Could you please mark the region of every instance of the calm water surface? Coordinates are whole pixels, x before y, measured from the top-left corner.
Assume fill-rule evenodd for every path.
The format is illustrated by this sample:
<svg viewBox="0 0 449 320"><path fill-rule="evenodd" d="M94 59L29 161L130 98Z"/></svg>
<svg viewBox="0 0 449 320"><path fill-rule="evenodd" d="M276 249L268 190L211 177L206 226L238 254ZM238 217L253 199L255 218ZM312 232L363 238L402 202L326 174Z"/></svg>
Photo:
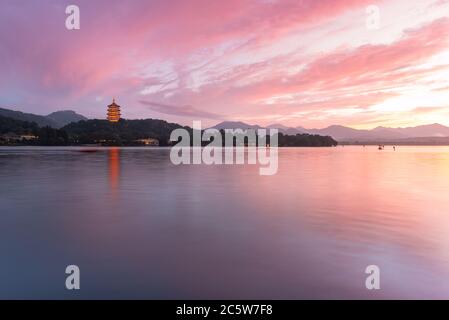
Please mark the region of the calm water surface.
<svg viewBox="0 0 449 320"><path fill-rule="evenodd" d="M374 147L279 149L279 172L273 176L259 176L259 165L221 166L173 166L169 160L169 149L147 148L102 149L95 153L82 153L75 148L0 148L0 298L250 298L254 299L355 298L449 298L449 147L401 147L395 152L389 148L380 152ZM65 290L65 266L77 264L81 270L81 290L76 292ZM381 268L381 291L365 290L365 267L374 264Z"/></svg>

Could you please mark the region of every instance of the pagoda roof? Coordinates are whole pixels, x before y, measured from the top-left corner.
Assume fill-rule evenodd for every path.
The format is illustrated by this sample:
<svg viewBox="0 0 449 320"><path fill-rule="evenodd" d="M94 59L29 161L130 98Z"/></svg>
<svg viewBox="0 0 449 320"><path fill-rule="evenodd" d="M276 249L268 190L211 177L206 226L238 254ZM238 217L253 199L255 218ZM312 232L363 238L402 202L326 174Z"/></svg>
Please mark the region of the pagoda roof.
<svg viewBox="0 0 449 320"><path fill-rule="evenodd" d="M112 104L108 105L108 107L121 107L115 103L115 99L114 98Z"/></svg>

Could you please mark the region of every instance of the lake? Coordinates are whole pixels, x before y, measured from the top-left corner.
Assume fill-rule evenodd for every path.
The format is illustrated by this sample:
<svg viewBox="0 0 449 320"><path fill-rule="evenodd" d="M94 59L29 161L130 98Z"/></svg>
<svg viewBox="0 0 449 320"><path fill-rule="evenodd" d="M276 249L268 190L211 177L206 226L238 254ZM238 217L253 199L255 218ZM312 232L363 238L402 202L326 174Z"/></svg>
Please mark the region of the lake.
<svg viewBox="0 0 449 320"><path fill-rule="evenodd" d="M157 299L248 299L449 298L449 147L399 147L395 152L390 146L381 152L375 146L347 146L332 148L280 148L278 173L271 176L259 176L259 165L172 165L169 159L170 150L163 148L102 148L96 153L79 152L81 148L0 148L0 298L78 299L133 298ZM65 267L73 264L79 266L81 273L81 290L71 292L65 288ZM380 267L380 290L367 290L365 269L369 264Z"/></svg>

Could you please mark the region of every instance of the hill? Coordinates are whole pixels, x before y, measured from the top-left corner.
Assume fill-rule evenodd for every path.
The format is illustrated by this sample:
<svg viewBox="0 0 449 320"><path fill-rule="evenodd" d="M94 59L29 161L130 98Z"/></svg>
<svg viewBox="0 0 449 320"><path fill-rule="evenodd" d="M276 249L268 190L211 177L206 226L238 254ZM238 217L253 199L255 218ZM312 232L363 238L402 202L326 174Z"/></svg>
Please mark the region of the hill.
<svg viewBox="0 0 449 320"><path fill-rule="evenodd" d="M55 121L58 125L58 126L62 127L70 123L84 120L88 120L87 118L73 111L69 110L63 110L65 111L60 111L54 112L46 116L46 118Z"/></svg>
<svg viewBox="0 0 449 320"><path fill-rule="evenodd" d="M69 140L65 131L47 126L40 128L35 122L31 122L13 119L8 117L0 116L0 145L31 145L54 146L69 145ZM27 136L29 137L22 137Z"/></svg>
<svg viewBox="0 0 449 320"><path fill-rule="evenodd" d="M319 129L307 129L303 127L288 127L281 124L275 124L267 126L267 129L274 128L278 129L280 133L287 135L306 134L325 136L329 136L338 141L347 144L355 143L364 144L395 142L400 142L409 144L415 141L422 143L425 141L430 141L427 143L432 143L437 144L438 142L446 144L447 139L430 139L433 138L440 138L449 137L449 128L440 124L434 124L412 127L398 128L378 127L370 130L356 129L339 125L334 125ZM243 128L261 128L260 126L247 124L242 122L222 122L213 127L218 128L226 128L230 129Z"/></svg>
<svg viewBox="0 0 449 320"><path fill-rule="evenodd" d="M257 125L250 125L243 122L237 121L226 121L218 124L213 127L212 128L220 130L229 129L259 129L263 127L261 127Z"/></svg>
<svg viewBox="0 0 449 320"><path fill-rule="evenodd" d="M433 124L429 125L423 125L414 127L398 128L379 127L369 130L362 130L350 128L342 126L331 126L321 129L310 129L306 132L312 133L329 135L339 141L354 141L352 142L361 141L359 142L385 141L398 140L410 138L429 137L442 137L449 136L449 128L439 124Z"/></svg>
<svg viewBox="0 0 449 320"><path fill-rule="evenodd" d="M128 120L122 119L117 123L113 124L105 120L96 120L80 121L76 123L71 123L63 127L62 130L66 131L72 141L76 144L91 144L98 143L118 145L134 145L136 140L149 138L158 139L160 147L170 145L169 140L171 132L178 128L184 128L191 130L189 127L183 127L179 124L169 123L163 120L150 119L140 120Z"/></svg>
<svg viewBox="0 0 449 320"><path fill-rule="evenodd" d="M0 108L0 116L7 117L12 119L36 123L39 127L43 127L48 126L54 128L60 128L72 122L77 122L81 120L87 120L87 118L74 112L69 110L65 111L58 111L45 116L28 113L2 108Z"/></svg>
<svg viewBox="0 0 449 320"><path fill-rule="evenodd" d="M59 126L57 122L44 116L27 113L1 108L0 109L0 116L7 117L12 119L36 123L39 127L43 127L48 126L55 128Z"/></svg>
<svg viewBox="0 0 449 320"><path fill-rule="evenodd" d="M0 115L0 134L4 134L11 133L19 135L28 134L32 134L36 133L39 128L36 123L18 120L6 117Z"/></svg>
<svg viewBox="0 0 449 320"><path fill-rule="evenodd" d="M140 120L121 120L117 123L113 124L105 120L82 120L75 123L73 122L60 129L51 128L50 126L40 127L35 123L0 116L0 135L9 134L9 136L4 138L0 143L9 145L14 144L41 145L68 145L91 144L116 145L122 146L129 145L141 145L138 140L143 139L157 139L160 146L167 146L172 144L169 140L172 131L179 128L183 128L187 130L191 133L193 129L173 123L169 123L163 120L150 119ZM298 146L333 146L338 143L330 137L326 137L306 134L286 135L280 133L278 138L279 140L279 146L293 147ZM26 141L20 138L20 135L30 135L38 137ZM17 135L12 139L11 134ZM224 129L220 130L224 135ZM205 141L203 145L208 145Z"/></svg>

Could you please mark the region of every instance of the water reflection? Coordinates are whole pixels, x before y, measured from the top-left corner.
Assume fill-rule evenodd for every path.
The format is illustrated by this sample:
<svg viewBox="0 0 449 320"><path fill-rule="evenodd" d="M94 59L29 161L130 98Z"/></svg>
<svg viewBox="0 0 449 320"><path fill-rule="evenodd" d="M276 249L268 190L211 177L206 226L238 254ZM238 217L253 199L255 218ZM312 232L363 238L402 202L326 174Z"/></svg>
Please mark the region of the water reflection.
<svg viewBox="0 0 449 320"><path fill-rule="evenodd" d="M411 148L387 149L346 147L326 149L280 149L279 154L279 170L275 176L261 176L256 165L224 166L173 166L169 160L169 149L158 148L152 149L116 148L94 153L81 153L68 149L0 149L0 251L5 252L0 258L0 297L29 298L71 298L61 281L65 266L74 263L80 265L85 289L77 295L83 298L155 298L202 299L346 298L449 298L449 148ZM364 268L372 263L381 267L381 291L366 292Z"/></svg>
<svg viewBox="0 0 449 320"><path fill-rule="evenodd" d="M109 162L108 160L109 167L109 184L111 189L111 193L114 198L117 196L119 186L120 174L120 149L118 148L110 148L108 151Z"/></svg>

